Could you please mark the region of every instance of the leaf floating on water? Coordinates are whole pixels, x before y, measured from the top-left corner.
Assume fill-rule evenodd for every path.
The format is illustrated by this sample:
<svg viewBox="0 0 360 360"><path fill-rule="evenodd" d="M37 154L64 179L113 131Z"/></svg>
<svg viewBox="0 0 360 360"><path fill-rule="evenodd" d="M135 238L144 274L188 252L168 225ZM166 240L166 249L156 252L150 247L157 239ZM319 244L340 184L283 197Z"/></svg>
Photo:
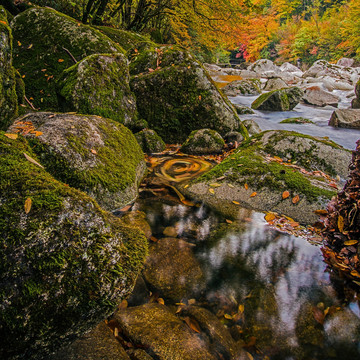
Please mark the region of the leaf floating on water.
<svg viewBox="0 0 360 360"><path fill-rule="evenodd" d="M32 202L31 198L27 198L24 205L25 212L27 215L30 211L32 206Z"/></svg>
<svg viewBox="0 0 360 360"><path fill-rule="evenodd" d="M266 214L265 219L267 222L271 222L271 221L275 220L276 216L274 213L269 212L269 213Z"/></svg>
<svg viewBox="0 0 360 360"><path fill-rule="evenodd" d="M209 190L209 194L210 192L213 196L215 194L215 190L213 188L209 188L208 192Z"/></svg>
<svg viewBox="0 0 360 360"><path fill-rule="evenodd" d="M253 356L248 352L246 352L246 354L249 360L253 360Z"/></svg>
<svg viewBox="0 0 360 360"><path fill-rule="evenodd" d="M236 205L240 205L241 204L237 201L232 201L232 203Z"/></svg>
<svg viewBox="0 0 360 360"><path fill-rule="evenodd" d="M257 194L257 192L253 192L250 196L251 197L255 197Z"/></svg>
<svg viewBox="0 0 360 360"><path fill-rule="evenodd" d="M189 317L185 317L184 320L189 327L195 332L200 333L201 331L201 329L197 321L196 320Z"/></svg>
<svg viewBox="0 0 360 360"><path fill-rule="evenodd" d="M342 233L344 229L344 219L340 214L338 217L337 225L340 232Z"/></svg>
<svg viewBox="0 0 360 360"><path fill-rule="evenodd" d="M18 138L18 134L6 133L3 135L10 139L15 140Z"/></svg>
<svg viewBox="0 0 360 360"><path fill-rule="evenodd" d="M31 157L25 153L23 153L26 159L33 164L38 166L42 168L44 168L44 167Z"/></svg>
<svg viewBox="0 0 360 360"><path fill-rule="evenodd" d="M249 187L247 183L245 183L244 186L247 191Z"/></svg>
<svg viewBox="0 0 360 360"><path fill-rule="evenodd" d="M282 198L283 200L289 197L290 195L289 191L284 191L282 195Z"/></svg>
<svg viewBox="0 0 360 360"><path fill-rule="evenodd" d="M295 204L297 204L298 203L300 199L299 195L297 195L292 199L292 203Z"/></svg>

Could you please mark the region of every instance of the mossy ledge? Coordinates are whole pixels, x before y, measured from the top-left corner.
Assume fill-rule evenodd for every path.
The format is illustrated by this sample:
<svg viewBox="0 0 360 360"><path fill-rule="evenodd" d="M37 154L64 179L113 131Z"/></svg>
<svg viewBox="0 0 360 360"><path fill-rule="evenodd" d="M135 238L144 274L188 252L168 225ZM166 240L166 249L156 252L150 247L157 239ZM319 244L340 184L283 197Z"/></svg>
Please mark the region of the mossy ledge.
<svg viewBox="0 0 360 360"><path fill-rule="evenodd" d="M95 201L83 193L59 182L39 166L28 160L24 154L36 161L40 162L23 137L16 140L7 139L0 131L0 260L0 334L1 338L0 357L4 359L18 359L23 358L40 359L46 354L72 340L83 333L113 312L119 301L130 293L140 270L147 252L147 242L143 232L123 225L119 219L102 210ZM31 199L31 206L23 207L27 199Z"/></svg>

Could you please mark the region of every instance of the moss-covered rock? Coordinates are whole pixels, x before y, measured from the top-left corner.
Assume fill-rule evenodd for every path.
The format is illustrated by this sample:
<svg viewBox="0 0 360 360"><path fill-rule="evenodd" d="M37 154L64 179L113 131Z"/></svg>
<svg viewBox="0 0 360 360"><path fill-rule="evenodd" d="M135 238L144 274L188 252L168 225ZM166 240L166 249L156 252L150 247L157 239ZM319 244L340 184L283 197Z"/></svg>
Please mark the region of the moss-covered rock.
<svg viewBox="0 0 360 360"><path fill-rule="evenodd" d="M6 129L13 118L17 115L18 109L18 103L16 91L16 87L15 70L12 65L13 58L12 55L12 33L8 24L6 10L0 5L0 129Z"/></svg>
<svg viewBox="0 0 360 360"><path fill-rule="evenodd" d="M351 108L354 109L360 109L360 99L356 98L354 98L351 102Z"/></svg>
<svg viewBox="0 0 360 360"><path fill-rule="evenodd" d="M42 168L37 157L22 137L12 141L0 133L0 260L0 334L1 338L0 355L1 359L40 359L45 354L58 348L86 331L112 313L119 301L130 293L146 256L147 242L145 236L137 229L126 227L115 217L101 209L95 201L83 193L57 181Z"/></svg>
<svg viewBox="0 0 360 360"><path fill-rule="evenodd" d="M129 86L129 80L128 61L123 54L111 54L105 55L95 54L87 57L73 66L65 70L61 75L57 83L57 91L60 109L65 112L68 111L75 111L82 114L92 114L110 118L121 123L130 128L136 127L137 116L136 105L136 100Z"/></svg>
<svg viewBox="0 0 360 360"><path fill-rule="evenodd" d="M180 149L181 152L189 154L202 154L200 155L220 153L225 145L225 141L224 140L219 133L214 130L208 129L202 129L198 130L194 130L182 145Z"/></svg>
<svg viewBox="0 0 360 360"><path fill-rule="evenodd" d="M303 91L297 87L292 87L288 88L284 88L279 90L274 90L267 93L261 95L252 103L251 107L256 110L279 111L287 111L291 110L299 103L303 96Z"/></svg>
<svg viewBox="0 0 360 360"><path fill-rule="evenodd" d="M74 58L79 61L90 55L97 54L124 53L123 49L99 31L83 24L67 16L49 8L31 8L16 16L11 23L14 37L14 65L24 78L28 98L32 97L35 108L57 110L58 107L55 89L55 82L63 71L75 63L67 51L71 53Z"/></svg>
<svg viewBox="0 0 360 360"><path fill-rule="evenodd" d="M280 123L295 124L301 124L314 123L314 122L308 119L301 117L291 117L293 118L288 118L281 121L280 122Z"/></svg>
<svg viewBox="0 0 360 360"><path fill-rule="evenodd" d="M250 136L257 134L261 132L261 128L259 126L254 120L250 119L242 121L243 124L246 128L247 129Z"/></svg>
<svg viewBox="0 0 360 360"><path fill-rule="evenodd" d="M181 190L190 197L203 201L227 215L236 217L239 210L239 204L245 207L262 211L272 211L285 214L303 223L310 224L317 220L317 216L312 212L318 209L324 208L335 192L327 177L322 175L322 171L333 176L337 175L344 176L344 172L348 165L351 153L332 142L293 132L281 131L268 131L252 137L251 141L246 141L240 145L236 153L232 155L193 182L190 186ZM209 185L215 182L221 185L209 192ZM291 194L288 198L283 199L282 195L285 190ZM292 201L298 194L300 199ZM302 169L299 165L303 166L306 170Z"/></svg>
<svg viewBox="0 0 360 360"><path fill-rule="evenodd" d="M184 298L190 298L204 289L205 285L204 276L199 263L194 256L191 245L183 240L175 238L163 238L150 246L150 252L145 264L145 268L143 272L144 278L150 286L152 290L159 292L161 296L167 299L171 299L177 302Z"/></svg>
<svg viewBox="0 0 360 360"><path fill-rule="evenodd" d="M17 119L9 130L15 132L25 121L31 124L35 130L26 134L33 149L41 159L44 166L53 176L69 185L86 192L98 201L101 206L108 210L114 210L122 207L135 199L138 193L138 186L145 172L145 163L143 153L131 131L124 126L116 122L96 116L90 116L67 114L41 113L32 113Z"/></svg>
<svg viewBox="0 0 360 360"><path fill-rule="evenodd" d="M223 86L222 91L225 95L229 96L246 95L257 95L261 93L261 84L259 79L247 79L245 80L236 80L231 82L224 87Z"/></svg>
<svg viewBox="0 0 360 360"><path fill-rule="evenodd" d="M255 112L250 108L244 105L238 104L233 104L233 105L236 110L237 114L241 115L246 114L254 114Z"/></svg>
<svg viewBox="0 0 360 360"><path fill-rule="evenodd" d="M115 318L119 323L122 331L132 342L145 347L150 354L154 354L154 358L161 360L216 360L218 357L210 353L204 341L200 338L180 319L176 316L164 305L154 303L150 303L144 305L120 310L115 314Z"/></svg>
<svg viewBox="0 0 360 360"><path fill-rule="evenodd" d="M134 32L128 31L121 29L112 28L107 26L97 26L96 28L107 36L120 46L126 51L135 48L139 42L146 42L150 40L144 36Z"/></svg>
<svg viewBox="0 0 360 360"><path fill-rule="evenodd" d="M246 129L241 124L230 102L222 96L202 66L188 52L172 47L165 47L156 49L147 49L139 53L130 65L130 72L139 74L132 77L131 86L136 96L139 114L148 122L150 128L154 129L166 143L176 143L183 142L192 131L203 128L209 128L217 131L222 135L232 130L240 131L247 137Z"/></svg>
<svg viewBox="0 0 360 360"><path fill-rule="evenodd" d="M159 135L153 130L149 129L145 129L135 134L135 136L144 153L156 153L165 150L166 146L166 145Z"/></svg>

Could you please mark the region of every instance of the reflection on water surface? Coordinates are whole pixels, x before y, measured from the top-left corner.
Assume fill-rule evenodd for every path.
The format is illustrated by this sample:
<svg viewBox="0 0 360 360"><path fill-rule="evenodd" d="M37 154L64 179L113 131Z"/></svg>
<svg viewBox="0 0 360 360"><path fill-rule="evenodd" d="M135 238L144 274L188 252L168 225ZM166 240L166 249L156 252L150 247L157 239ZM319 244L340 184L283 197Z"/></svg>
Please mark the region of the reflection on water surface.
<svg viewBox="0 0 360 360"><path fill-rule="evenodd" d="M327 271L319 246L312 245L303 238L281 233L269 227L264 220L264 215L244 209L240 219L232 223L227 223L224 219L204 207L191 207L163 202L154 198L139 200L135 208L146 212L148 220L156 237L160 239L165 228L175 228L177 236L195 245L193 251L200 264L205 276L206 290L195 299L202 305L216 314L229 329L235 340L243 342L244 347L257 359L343 359L360 357L360 337L359 302L356 293Z"/></svg>

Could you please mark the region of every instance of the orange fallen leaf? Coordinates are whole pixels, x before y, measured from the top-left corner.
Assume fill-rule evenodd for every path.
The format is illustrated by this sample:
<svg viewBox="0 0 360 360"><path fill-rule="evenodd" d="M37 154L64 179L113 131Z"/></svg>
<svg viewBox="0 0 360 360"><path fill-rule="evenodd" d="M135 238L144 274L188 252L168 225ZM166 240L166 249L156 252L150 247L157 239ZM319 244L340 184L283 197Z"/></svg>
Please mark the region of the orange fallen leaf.
<svg viewBox="0 0 360 360"><path fill-rule="evenodd" d="M271 221L275 220L276 216L274 213L269 212L269 213L266 214L265 219L267 222L271 222Z"/></svg>
<svg viewBox="0 0 360 360"><path fill-rule="evenodd" d="M158 240L156 237L152 236L150 237L150 241L155 242L159 241Z"/></svg>
<svg viewBox="0 0 360 360"><path fill-rule="evenodd" d="M24 205L25 212L27 215L30 211L32 206L32 202L31 198L27 198Z"/></svg>
<svg viewBox="0 0 360 360"><path fill-rule="evenodd" d="M43 135L43 132L39 131L35 131L34 133L36 137Z"/></svg>
<svg viewBox="0 0 360 360"><path fill-rule="evenodd" d="M238 307L238 309L239 313L243 313L244 311L244 305L242 304L241 303Z"/></svg>
<svg viewBox="0 0 360 360"><path fill-rule="evenodd" d="M289 191L284 191L282 195L282 199L285 199L289 197L290 195Z"/></svg>
<svg viewBox="0 0 360 360"><path fill-rule="evenodd" d="M91 149L91 153L92 153L96 155L97 155L97 151L95 149Z"/></svg>
<svg viewBox="0 0 360 360"><path fill-rule="evenodd" d="M236 205L240 205L241 204L237 201L232 201L232 203Z"/></svg>
<svg viewBox="0 0 360 360"><path fill-rule="evenodd" d="M246 183L245 182L244 186L247 191L248 189L248 184Z"/></svg>
<svg viewBox="0 0 360 360"><path fill-rule="evenodd" d="M228 314L224 314L224 318L230 320L234 319L233 318L232 315Z"/></svg>
<svg viewBox="0 0 360 360"><path fill-rule="evenodd" d="M64 59L58 59L58 61L59 63L64 62Z"/></svg>
<svg viewBox="0 0 360 360"><path fill-rule="evenodd" d="M292 203L295 204L297 204L298 203L300 199L299 195L297 195L292 199Z"/></svg>
<svg viewBox="0 0 360 360"><path fill-rule="evenodd" d="M184 320L187 325L194 331L198 333L202 332L201 331L201 329L198 323L195 319L191 319L190 317L185 317Z"/></svg>
<svg viewBox="0 0 360 360"><path fill-rule="evenodd" d="M165 305L164 299L162 298L158 298L157 301L159 304Z"/></svg>
<svg viewBox="0 0 360 360"><path fill-rule="evenodd" d="M20 41L17 41L18 46L21 46L22 45Z"/></svg>
<svg viewBox="0 0 360 360"><path fill-rule="evenodd" d="M10 133L6 133L3 135L10 139L15 140L19 137L17 136L19 135Z"/></svg>
<svg viewBox="0 0 360 360"><path fill-rule="evenodd" d="M255 197L257 194L257 192L253 192L250 196L251 197Z"/></svg>
<svg viewBox="0 0 360 360"><path fill-rule="evenodd" d="M226 223L231 224L234 222L228 219L225 219Z"/></svg>
<svg viewBox="0 0 360 360"><path fill-rule="evenodd" d="M1 23L5 25L8 25L7 22L0 20L0 24Z"/></svg>
<svg viewBox="0 0 360 360"><path fill-rule="evenodd" d="M313 212L317 215L326 216L328 213L328 211L323 209L319 209L321 210L316 210Z"/></svg>
<svg viewBox="0 0 360 360"><path fill-rule="evenodd" d="M358 243L358 240L347 240L349 241L345 241L344 244L344 245L349 246L354 245Z"/></svg>

